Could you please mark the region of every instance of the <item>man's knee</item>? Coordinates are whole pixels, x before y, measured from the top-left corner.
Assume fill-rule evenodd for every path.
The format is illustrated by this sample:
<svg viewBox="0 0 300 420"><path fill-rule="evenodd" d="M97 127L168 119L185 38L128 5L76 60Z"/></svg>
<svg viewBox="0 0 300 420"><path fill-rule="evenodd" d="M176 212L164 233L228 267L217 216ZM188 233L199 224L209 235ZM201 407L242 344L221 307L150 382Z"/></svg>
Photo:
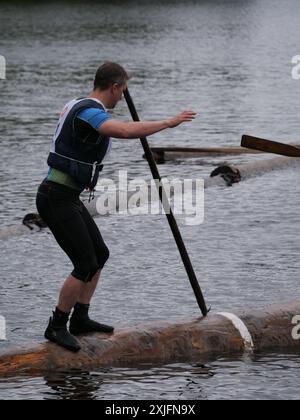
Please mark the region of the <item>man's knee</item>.
<svg viewBox="0 0 300 420"><path fill-rule="evenodd" d="M86 260L78 264L76 264L72 273L73 276L84 283L86 283L90 282L99 269L100 268L97 261L86 261Z"/></svg>
<svg viewBox="0 0 300 420"><path fill-rule="evenodd" d="M72 275L79 280L85 283L90 282L97 272L103 268L109 257L109 250L105 244L101 249L101 250L98 254L97 259L94 257L89 260L86 258L75 265L73 270Z"/></svg>

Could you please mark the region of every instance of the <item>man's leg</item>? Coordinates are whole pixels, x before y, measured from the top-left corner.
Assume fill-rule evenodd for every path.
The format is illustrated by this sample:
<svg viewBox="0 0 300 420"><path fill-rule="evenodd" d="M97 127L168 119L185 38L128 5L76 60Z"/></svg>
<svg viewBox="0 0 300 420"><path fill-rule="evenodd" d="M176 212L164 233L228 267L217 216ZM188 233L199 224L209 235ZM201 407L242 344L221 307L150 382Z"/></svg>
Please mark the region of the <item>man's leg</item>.
<svg viewBox="0 0 300 420"><path fill-rule="evenodd" d="M90 282L84 283L76 278L72 275L69 275L64 284L60 293L58 305L49 324L45 334L46 338L52 341L54 341L73 351L78 351L80 347L79 343L69 334L66 328L70 313L73 307L74 307L73 325L75 320L75 327L74 331L78 333L78 327L80 327L79 333L93 331L112 332L113 328L90 320L88 316L89 304L97 286L100 276L101 270L98 270Z"/></svg>
<svg viewBox="0 0 300 420"><path fill-rule="evenodd" d="M73 351L80 351L80 345L76 339L70 334L67 328L70 311L78 299L82 285L81 279L85 279L90 271L94 268L89 266L89 260L92 255L93 263L97 268L97 262L94 252L94 246L81 215L80 209L81 205L77 193L68 188L61 185L49 182L44 182L39 188L36 200L37 209L42 218L50 229L58 243L68 256L76 267L80 275L70 276L66 279L65 283L61 291L58 305L49 320L49 323L45 332L45 338L61 346Z"/></svg>
<svg viewBox="0 0 300 420"><path fill-rule="evenodd" d="M78 301L81 301L80 298L84 289L86 285L81 281L77 279L73 276L69 275L64 284L61 290L59 298L58 309L63 312L70 313L72 309Z"/></svg>
<svg viewBox="0 0 300 420"><path fill-rule="evenodd" d="M48 327L45 332L45 338L58 344L66 348L75 352L80 350L80 345L74 337L68 332L67 328L67 324L69 317L71 311L74 306L78 300L78 298L82 289L83 283L70 274L64 284L60 292L59 301L58 305L53 313L53 318L50 318Z"/></svg>
<svg viewBox="0 0 300 420"><path fill-rule="evenodd" d="M101 271L109 257L109 251L95 222L82 202L81 209L81 216L84 221L86 229L92 241L98 269L95 273L82 287L80 295L74 309L70 322L70 330L71 334L76 335L92 332L102 332L109 333L113 332L114 328L108 325L98 323L90 319L88 314L90 306L90 303L100 278Z"/></svg>
<svg viewBox="0 0 300 420"><path fill-rule="evenodd" d="M78 300L76 300L73 306L75 305L75 303L87 304L89 305L97 287L97 285L99 281L101 273L101 270L98 270L90 282L83 284L81 284L81 288L78 296Z"/></svg>
<svg viewBox="0 0 300 420"><path fill-rule="evenodd" d="M95 291L100 278L101 270L98 270L91 280L91 281L83 285L82 286L81 290L70 321L70 330L71 334L76 335L91 332L97 332L112 333L114 329L112 326L107 325L99 323L90 319L89 314L90 303Z"/></svg>

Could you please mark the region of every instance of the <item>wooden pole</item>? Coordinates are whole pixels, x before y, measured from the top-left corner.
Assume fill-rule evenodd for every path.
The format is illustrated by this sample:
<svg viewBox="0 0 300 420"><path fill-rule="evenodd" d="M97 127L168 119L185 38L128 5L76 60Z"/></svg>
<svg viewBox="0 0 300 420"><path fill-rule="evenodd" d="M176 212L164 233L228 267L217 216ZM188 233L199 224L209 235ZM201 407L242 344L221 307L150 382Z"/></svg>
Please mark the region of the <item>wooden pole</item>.
<svg viewBox="0 0 300 420"><path fill-rule="evenodd" d="M199 307L204 317L206 316L208 312L202 292L198 282L191 262L184 243L176 221L172 211L165 191L161 182L161 177L154 159L146 137L140 138L144 151L145 155L149 164L152 175L158 188L159 196L163 206L171 229L179 251L191 285L193 290ZM132 99L127 88L124 92L124 96L131 114L133 121L140 121L139 117ZM157 182L157 181L159 181L159 188Z"/></svg>

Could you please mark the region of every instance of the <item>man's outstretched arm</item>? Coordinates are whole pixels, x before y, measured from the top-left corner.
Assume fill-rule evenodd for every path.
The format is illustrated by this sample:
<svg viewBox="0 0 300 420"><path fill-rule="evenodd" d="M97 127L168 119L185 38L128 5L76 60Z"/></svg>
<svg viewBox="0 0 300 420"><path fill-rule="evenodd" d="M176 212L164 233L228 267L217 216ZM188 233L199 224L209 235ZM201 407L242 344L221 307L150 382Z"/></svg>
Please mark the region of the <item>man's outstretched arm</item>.
<svg viewBox="0 0 300 420"><path fill-rule="evenodd" d="M190 111L184 111L176 116L172 118L164 120L152 121L128 122L124 122L119 120L113 119L107 121L102 124L99 129L100 134L104 136L117 138L124 139L135 139L151 135L168 128L172 128L177 126L185 122L189 122L195 119L197 113Z"/></svg>

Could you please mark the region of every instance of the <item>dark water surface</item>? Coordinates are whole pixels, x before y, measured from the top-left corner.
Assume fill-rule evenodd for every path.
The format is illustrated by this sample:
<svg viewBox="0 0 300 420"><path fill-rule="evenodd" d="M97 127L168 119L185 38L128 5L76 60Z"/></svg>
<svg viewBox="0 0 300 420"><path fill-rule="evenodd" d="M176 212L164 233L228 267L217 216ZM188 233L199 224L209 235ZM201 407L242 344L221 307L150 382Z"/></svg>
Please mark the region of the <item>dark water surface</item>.
<svg viewBox="0 0 300 420"><path fill-rule="evenodd" d="M300 54L299 34L300 3L295 0L231 1L118 2L73 4L61 2L28 4L0 3L0 52L7 60L7 80L0 80L1 99L0 104L0 228L16 223L27 213L35 210L34 202L37 186L47 171L46 158L59 111L67 100L89 93L96 67L107 59L121 62L133 75L129 88L142 117L151 119L168 117L188 107L199 112L198 119L191 124L160 133L151 138L151 146L199 146L238 145L243 132L285 141L300 141L299 101L300 81L291 79L292 56ZM205 223L198 226L180 226L203 290L214 311L262 306L267 303L288 301L299 297L300 248L299 243L299 170L291 168L245 181L230 188L210 188L205 195ZM0 398L91 398L95 399L142 398L204 399L227 398L299 398L299 355L264 355L250 359L217 361L201 368L185 364L137 369L115 369L91 373L69 373L48 378L23 377L0 381ZM198 310L175 245L164 216L135 216L116 215L96 219L112 254L103 274L103 282L93 302L93 315L120 327L144 323L149 320L187 318L195 315ZM0 242L1 261L0 312L7 319L8 341L0 343L1 348L34 340L40 340L48 317L56 302L58 289L72 267L47 230ZM139 141L116 140L104 172L105 177L116 179L119 170L127 169L130 177L150 178ZM212 158L204 161L171 162L159 168L163 176L193 178L207 176L220 159ZM129 119L126 107L124 102L113 112L117 118ZM248 162L252 156L230 158L233 163Z"/></svg>
<svg viewBox="0 0 300 420"><path fill-rule="evenodd" d="M200 400L233 399L237 400L254 399L276 399L280 400L293 399L299 399L299 393L296 389L298 383L299 355L292 354L288 355L269 354L263 356L258 355L235 360L223 359L205 365L201 364L176 364L157 367L146 366L133 369L107 369L95 372L60 372L42 376L32 377L21 376L8 379L0 379L1 393L1 399L23 399L64 400L72 399L81 400L133 400L137 399L158 400L164 399L183 400Z"/></svg>

